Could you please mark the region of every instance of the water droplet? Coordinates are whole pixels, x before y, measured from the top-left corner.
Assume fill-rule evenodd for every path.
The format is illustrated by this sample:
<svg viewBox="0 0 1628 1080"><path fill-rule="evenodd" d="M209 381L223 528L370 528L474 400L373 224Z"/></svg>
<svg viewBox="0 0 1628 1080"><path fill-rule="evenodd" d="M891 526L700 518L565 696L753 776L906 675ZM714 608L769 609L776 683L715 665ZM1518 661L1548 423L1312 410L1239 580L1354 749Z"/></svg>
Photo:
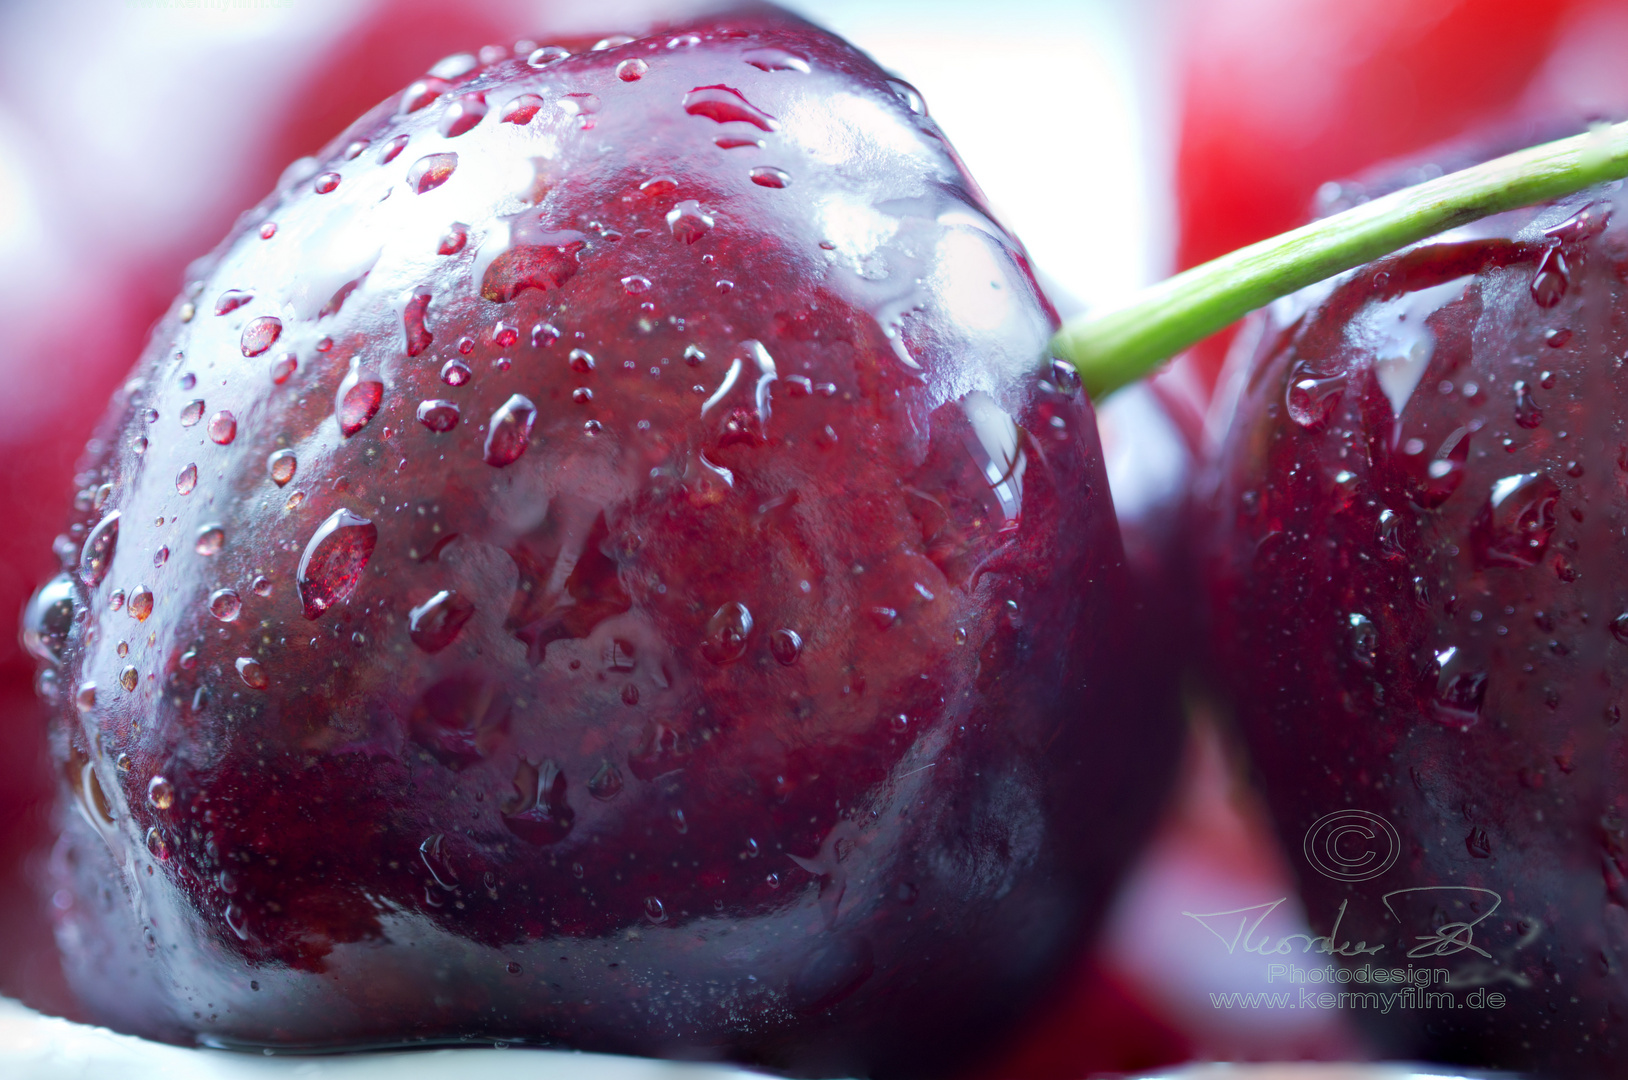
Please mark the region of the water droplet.
<svg viewBox="0 0 1628 1080"><path fill-rule="evenodd" d="M1472 544L1482 566L1531 567L1542 559L1556 525L1556 508L1560 489L1545 473L1535 472L1504 477L1493 484L1489 497L1472 526Z"/></svg>
<svg viewBox="0 0 1628 1080"><path fill-rule="evenodd" d="M326 172L318 175L313 183L313 190L318 194L332 193L339 186L341 179L340 173L332 172Z"/></svg>
<svg viewBox="0 0 1628 1080"><path fill-rule="evenodd" d="M1473 828L1465 838L1465 843L1468 853L1475 858L1488 858L1492 855L1489 837L1485 829L1479 828Z"/></svg>
<svg viewBox="0 0 1628 1080"><path fill-rule="evenodd" d="M633 683L627 683L622 688L620 696L623 702L630 707L637 706L640 700L640 693L637 684Z"/></svg>
<svg viewBox="0 0 1628 1080"><path fill-rule="evenodd" d="M636 39L626 34L614 34L601 39L592 45L590 51L604 51L628 44Z"/></svg>
<svg viewBox="0 0 1628 1080"><path fill-rule="evenodd" d="M114 511L105 516L87 536L80 554L79 565L80 578L86 585L94 588L104 579L111 565L115 553L119 532L120 512Z"/></svg>
<svg viewBox="0 0 1628 1080"><path fill-rule="evenodd" d="M25 609L23 619L23 642L28 651L37 658L52 663L60 662L63 650L72 628L76 612L75 587L68 575L58 575L36 591Z"/></svg>
<svg viewBox="0 0 1628 1080"><path fill-rule="evenodd" d="M698 201L693 199L680 201L665 216L673 237L688 244L692 244L703 237L713 227L714 219L702 210Z"/></svg>
<svg viewBox="0 0 1628 1080"><path fill-rule="evenodd" d="M191 427L200 421L206 407L203 399L196 399L185 405L179 414L179 421L183 427Z"/></svg>
<svg viewBox="0 0 1628 1080"><path fill-rule="evenodd" d="M897 79L887 79L888 85L895 95L913 115L924 117L928 115L928 110L922 95L910 83Z"/></svg>
<svg viewBox="0 0 1628 1080"><path fill-rule="evenodd" d="M427 653L434 653L443 649L453 641L475 612L474 604L454 591L442 590L409 612L409 635L414 644Z"/></svg>
<svg viewBox="0 0 1628 1080"><path fill-rule="evenodd" d="M737 602L729 602L720 607L707 623L705 638L701 646L702 654L712 662L720 665L736 661L744 655L753 623L752 615L745 606Z"/></svg>
<svg viewBox="0 0 1628 1080"><path fill-rule="evenodd" d="M443 382L450 386L461 386L467 383L471 376L471 368L461 360L455 358L450 360L442 367L440 375Z"/></svg>
<svg viewBox="0 0 1628 1080"><path fill-rule="evenodd" d="M522 125L528 124L535 116L545 103L539 95L532 93L525 93L516 97L505 105L500 114L500 122Z"/></svg>
<svg viewBox="0 0 1628 1080"><path fill-rule="evenodd" d="M1347 383L1346 375L1318 376L1298 371L1289 386L1286 402L1291 419L1302 428L1314 428L1326 422L1341 399Z"/></svg>
<svg viewBox="0 0 1628 1080"><path fill-rule="evenodd" d="M780 628L773 632L770 641L771 652L777 661L783 665L790 665L796 662L801 652L803 641L799 634L788 628Z"/></svg>
<svg viewBox="0 0 1628 1080"><path fill-rule="evenodd" d="M449 179L457 167L458 157L456 153L447 152L427 155L417 160L409 169L407 175L407 184L419 195L439 187Z"/></svg>
<svg viewBox="0 0 1628 1080"><path fill-rule="evenodd" d="M504 467L516 461L528 449L532 427L536 416L536 408L529 399L519 394L514 394L494 413L490 422L483 452L484 461L496 467Z"/></svg>
<svg viewBox="0 0 1628 1080"><path fill-rule="evenodd" d="M195 316L196 312L195 305L190 302L186 302L180 305L177 313L179 320L183 323L190 323Z"/></svg>
<svg viewBox="0 0 1628 1080"><path fill-rule="evenodd" d="M750 170L749 176L753 183L766 188L781 189L790 185L790 175L781 169L761 165Z"/></svg>
<svg viewBox="0 0 1628 1080"><path fill-rule="evenodd" d="M152 611L154 604L154 597L151 591L145 586L138 586L131 594L127 603L128 613L139 622L145 621Z"/></svg>
<svg viewBox="0 0 1628 1080"><path fill-rule="evenodd" d="M572 54L569 50L559 46L551 46L539 47L528 56L528 62L531 66L540 68L567 58Z"/></svg>
<svg viewBox="0 0 1628 1080"><path fill-rule="evenodd" d="M1628 611L1615 617L1611 623L1611 632L1621 643L1628 644Z"/></svg>
<svg viewBox="0 0 1628 1080"><path fill-rule="evenodd" d="M429 68L428 75L440 79L456 79L473 71L479 65L476 56L467 52L448 55Z"/></svg>
<svg viewBox="0 0 1628 1080"><path fill-rule="evenodd" d="M1568 328L1548 329L1544 335L1545 343L1552 348L1560 348L1569 343L1574 333Z"/></svg>
<svg viewBox="0 0 1628 1080"><path fill-rule="evenodd" d="M566 777L551 760L546 760L539 766L522 758L517 767L514 779L515 796L509 800L502 811L504 824L513 833L529 843L540 846L558 842L568 834L574 822L575 815L568 802Z"/></svg>
<svg viewBox="0 0 1628 1080"><path fill-rule="evenodd" d="M259 232L260 237L264 240L268 240L274 237L277 231L277 226L275 222L268 221L261 225Z"/></svg>
<svg viewBox="0 0 1628 1080"><path fill-rule="evenodd" d="M545 348L553 345L556 340L561 336L560 330L552 324L547 322L541 322L534 325L531 331L530 342L533 348Z"/></svg>
<svg viewBox="0 0 1628 1080"><path fill-rule="evenodd" d="M765 72L790 71L807 74L811 71L810 63L800 56L780 48L765 47L748 50L741 55L743 61Z"/></svg>
<svg viewBox="0 0 1628 1080"><path fill-rule="evenodd" d="M241 612L241 599L234 589L226 588L221 588L212 593L209 599L209 609L212 616L218 620L225 622L235 621Z"/></svg>
<svg viewBox="0 0 1628 1080"><path fill-rule="evenodd" d="M147 794L148 802L155 808L159 810L168 810L173 806L175 798L175 791L171 782L162 775L156 775L151 778L148 787Z"/></svg>
<svg viewBox="0 0 1628 1080"><path fill-rule="evenodd" d="M215 314L220 316L236 310L252 301L253 293L240 290L229 290L222 293L217 300Z"/></svg>
<svg viewBox="0 0 1628 1080"><path fill-rule="evenodd" d="M358 586L361 574L370 559L377 541L377 527L369 520L342 508L333 512L315 531L301 557L296 584L306 619L315 620L333 605L348 600Z"/></svg>
<svg viewBox="0 0 1628 1080"><path fill-rule="evenodd" d="M1376 537L1383 552L1390 558L1405 558L1406 553L1400 532L1402 522L1400 516L1390 509L1385 509L1379 515L1376 532Z"/></svg>
<svg viewBox="0 0 1628 1080"><path fill-rule="evenodd" d="M162 546L155 551L153 562L154 567L161 567L167 562L170 552L168 546Z"/></svg>
<svg viewBox="0 0 1628 1080"><path fill-rule="evenodd" d="M1353 657L1363 668L1372 668L1376 658L1378 642L1378 631L1365 614L1353 613L1348 616L1350 650Z"/></svg>
<svg viewBox="0 0 1628 1080"><path fill-rule="evenodd" d="M410 137L404 134L394 137L382 146L377 160L380 165L388 164L396 158L407 145Z"/></svg>
<svg viewBox="0 0 1628 1080"><path fill-rule="evenodd" d="M477 92L463 95L447 106L438 123L438 130L442 136L449 138L457 137L467 132L477 125L485 116L488 110L483 93Z"/></svg>
<svg viewBox="0 0 1628 1080"><path fill-rule="evenodd" d="M121 670L120 677L120 683L124 690L129 691L134 691L139 683L139 674L134 666L126 666Z"/></svg>
<svg viewBox="0 0 1628 1080"><path fill-rule="evenodd" d="M568 361L572 370L580 374L587 374L595 370L595 360L592 354L582 349L573 349L568 355Z"/></svg>
<svg viewBox="0 0 1628 1080"><path fill-rule="evenodd" d="M230 444L235 438L237 426L234 414L229 411L223 410L216 413L211 419L207 427L208 437L217 444L222 445Z"/></svg>
<svg viewBox="0 0 1628 1080"><path fill-rule="evenodd" d="M296 356L292 353L284 353L273 362L270 372L274 385L283 385L297 371L298 365Z"/></svg>
<svg viewBox="0 0 1628 1080"><path fill-rule="evenodd" d="M659 924L665 921L667 917L662 901L658 897L650 896L644 900L644 911L647 918L653 923Z"/></svg>
<svg viewBox="0 0 1628 1080"><path fill-rule="evenodd" d="M1565 295L1569 282L1569 267L1560 246L1556 244L1546 251L1531 282L1530 291L1534 300L1540 307L1549 308L1556 306Z"/></svg>
<svg viewBox="0 0 1628 1080"><path fill-rule="evenodd" d="M632 82L640 80L648 70L648 64L640 59L634 58L620 62L616 69L616 75L621 81Z"/></svg>
<svg viewBox="0 0 1628 1080"><path fill-rule="evenodd" d="M406 114L417 112L432 103L449 88L449 83L443 79L430 76L413 83L403 92L399 113Z"/></svg>
<svg viewBox="0 0 1628 1080"><path fill-rule="evenodd" d="M297 470L297 461L295 453L291 450L286 449L277 451L270 455L267 462L268 474L277 487L282 487L292 480Z"/></svg>
<svg viewBox="0 0 1628 1080"><path fill-rule="evenodd" d="M428 429L435 432L446 432L456 427L460 418L458 406L454 402L438 399L430 399L420 403L417 410L417 418Z"/></svg>
<svg viewBox="0 0 1628 1080"><path fill-rule="evenodd" d="M340 384L336 394L335 417L343 436L349 438L364 428L377 413L381 405L384 388L382 382L361 372L359 358L353 358L348 374Z"/></svg>
<svg viewBox="0 0 1628 1080"><path fill-rule="evenodd" d="M602 801L608 801L616 798L623 789L624 781L618 768L609 761L603 761L601 766L588 783L589 793L595 798Z"/></svg>
<svg viewBox="0 0 1628 1080"><path fill-rule="evenodd" d="M1432 718L1443 724L1467 728L1479 719L1488 684L1488 676L1484 671L1463 671L1464 661L1458 654L1458 648L1450 646L1436 653L1438 676L1435 700L1432 704Z"/></svg>
<svg viewBox="0 0 1628 1080"><path fill-rule="evenodd" d="M455 254L462 250L466 245L468 237L468 227L460 222L453 222L438 242L437 253L444 256Z"/></svg>
<svg viewBox="0 0 1628 1080"><path fill-rule="evenodd" d="M403 309L403 326L407 353L409 357L416 357L433 343L433 334L426 326L427 308L432 299L432 294L429 289L421 287L415 290Z"/></svg>
<svg viewBox="0 0 1628 1080"><path fill-rule="evenodd" d="M718 123L745 122L767 132L776 131L778 126L775 118L755 107L738 91L723 85L696 87L684 96L683 110L690 115L706 117Z"/></svg>
<svg viewBox="0 0 1628 1080"><path fill-rule="evenodd" d="M557 100L557 106L568 115L583 117L588 117L599 112L602 104L597 95L586 92L569 93Z"/></svg>
<svg viewBox="0 0 1628 1080"><path fill-rule="evenodd" d="M648 278L638 275L632 275L621 278L621 283L626 293L630 295L641 295L650 289L651 283Z"/></svg>
<svg viewBox="0 0 1628 1080"><path fill-rule="evenodd" d="M217 554L224 547L225 536L223 527L218 524L206 524L199 529L196 536L195 549L199 555L210 556Z"/></svg>
<svg viewBox="0 0 1628 1080"><path fill-rule="evenodd" d="M577 387L572 392L572 399L574 403L581 404L587 404L592 402L593 398L593 393L591 389L586 387Z"/></svg>
<svg viewBox="0 0 1628 1080"><path fill-rule="evenodd" d="M251 358L264 354L278 339L282 331L282 323L277 317L263 316L253 320L247 324L242 332L240 343L242 355Z"/></svg>
<svg viewBox="0 0 1628 1080"><path fill-rule="evenodd" d="M170 857L170 848L167 839L162 831L155 825L146 830L145 843L150 854L160 862L167 862Z"/></svg>
<svg viewBox="0 0 1628 1080"><path fill-rule="evenodd" d="M292 492L286 501L285 506L287 510L294 510L303 503L305 497L303 492L297 490Z"/></svg>
<svg viewBox="0 0 1628 1080"><path fill-rule="evenodd" d="M1515 421L1523 428L1536 428L1542 424L1543 413L1532 398L1528 384L1524 381L1517 380L1514 385L1516 399L1514 411Z"/></svg>

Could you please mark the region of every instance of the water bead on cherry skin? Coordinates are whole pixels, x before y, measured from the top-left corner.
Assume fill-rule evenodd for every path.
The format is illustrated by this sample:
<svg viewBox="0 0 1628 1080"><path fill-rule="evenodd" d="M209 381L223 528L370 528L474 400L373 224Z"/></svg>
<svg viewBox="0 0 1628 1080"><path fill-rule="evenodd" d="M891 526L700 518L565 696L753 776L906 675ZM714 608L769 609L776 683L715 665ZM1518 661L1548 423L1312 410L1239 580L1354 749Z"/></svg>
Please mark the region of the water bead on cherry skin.
<svg viewBox="0 0 1628 1080"><path fill-rule="evenodd" d="M648 292L651 286L651 282L648 278L638 275L632 275L621 278L621 283L627 295L638 295Z"/></svg>
<svg viewBox="0 0 1628 1080"><path fill-rule="evenodd" d="M527 63L534 68L541 68L565 59L571 56L571 52L563 47L550 45L541 47L532 52L528 57Z"/></svg>
<svg viewBox="0 0 1628 1080"><path fill-rule="evenodd" d="M278 318L271 316L263 316L253 320L245 326L240 341L241 354L250 358L262 355L278 340L282 331L282 323Z"/></svg>
<svg viewBox="0 0 1628 1080"><path fill-rule="evenodd" d="M715 664L723 665L738 660L744 655L753 625L753 618L749 610L740 602L729 602L720 607L708 621L701 651L706 658Z"/></svg>
<svg viewBox="0 0 1628 1080"><path fill-rule="evenodd" d="M271 580L267 577L262 575L255 578L251 587L253 592L258 596L263 597L267 597L271 595L273 587Z"/></svg>
<svg viewBox="0 0 1628 1080"><path fill-rule="evenodd" d="M499 348L508 348L514 345L518 340L518 329L513 326L500 322L493 327L493 341Z"/></svg>
<svg viewBox="0 0 1628 1080"><path fill-rule="evenodd" d="M175 799L175 791L172 783L162 775L155 775L150 779L147 790L147 801L154 808L160 810L168 810L173 806Z"/></svg>
<svg viewBox="0 0 1628 1080"><path fill-rule="evenodd" d="M463 95L450 104L443 113L438 125L438 131L443 137L452 138L460 136L475 127L486 115L488 110L483 93L476 92Z"/></svg>
<svg viewBox="0 0 1628 1080"><path fill-rule="evenodd" d="M529 399L519 394L514 394L494 413L490 422L483 452L484 462L495 467L504 467L519 459L529 446L531 432L536 416L536 407Z"/></svg>
<svg viewBox="0 0 1628 1080"><path fill-rule="evenodd" d="M248 657L239 657L235 662L236 669L243 683L251 689L260 690L266 689L269 684L269 679L263 666L257 661Z"/></svg>
<svg viewBox="0 0 1628 1080"><path fill-rule="evenodd" d="M268 474L277 487L283 487L294 478L297 468L297 459L295 454L292 450L284 449L272 453L268 458L267 462Z"/></svg>
<svg viewBox="0 0 1628 1080"><path fill-rule="evenodd" d="M465 336L459 339L456 346L458 351L461 355L470 355L474 351L475 343L473 338Z"/></svg>
<svg viewBox="0 0 1628 1080"><path fill-rule="evenodd" d="M218 445L226 445L231 443L235 438L237 427L235 416L231 411L222 410L218 412L211 418L207 430L209 438Z"/></svg>
<svg viewBox="0 0 1628 1080"><path fill-rule="evenodd" d="M335 417L343 436L349 438L361 431L377 413L382 402L384 388L382 382L363 373L360 369L359 359L353 357L349 373L340 384L336 396Z"/></svg>
<svg viewBox="0 0 1628 1080"><path fill-rule="evenodd" d="M433 76L428 76L411 84L402 94L399 111L404 115L413 113L425 108L450 88L450 84L444 79Z"/></svg>
<svg viewBox="0 0 1628 1080"><path fill-rule="evenodd" d="M688 244L693 244L707 234L714 224L714 219L703 211L698 201L691 199L678 202L666 215L665 219L674 238Z"/></svg>
<svg viewBox="0 0 1628 1080"><path fill-rule="evenodd" d="M572 392L572 399L575 404L588 404L592 402L593 398L593 393L591 389L586 387L577 387Z"/></svg>
<svg viewBox="0 0 1628 1080"><path fill-rule="evenodd" d="M406 135L398 135L393 138L383 145L377 160L380 165L388 164L395 159L408 144L410 138Z"/></svg>
<svg viewBox="0 0 1628 1080"><path fill-rule="evenodd" d="M767 166L760 166L750 170L749 176L753 183L762 187L774 189L782 189L790 186L790 175L783 170Z"/></svg>
<svg viewBox="0 0 1628 1080"><path fill-rule="evenodd" d="M634 82L640 80L648 70L648 64L640 59L634 58L620 62L616 69L616 75L622 82Z"/></svg>
<svg viewBox="0 0 1628 1080"><path fill-rule="evenodd" d="M177 492L182 495L188 495L196 488L198 477L197 465L189 463L178 473L175 484Z"/></svg>
<svg viewBox="0 0 1628 1080"><path fill-rule="evenodd" d="M521 125L528 124L535 116L545 103L541 97L533 93L526 93L518 96L505 105L500 114L500 122Z"/></svg>
<svg viewBox="0 0 1628 1080"><path fill-rule="evenodd" d="M443 590L409 611L409 637L417 647L427 653L438 652L450 645L475 612L474 606L469 600L450 590Z"/></svg>
<svg viewBox="0 0 1628 1080"><path fill-rule="evenodd" d="M417 194L423 194L438 188L451 178L457 167L458 157L456 153L447 152L427 155L417 160L409 169L407 175L408 186Z"/></svg>
<svg viewBox="0 0 1628 1080"><path fill-rule="evenodd" d="M268 240L274 237L277 231L277 226L275 222L268 221L262 224L259 231L260 239Z"/></svg>
<svg viewBox="0 0 1628 1080"><path fill-rule="evenodd" d="M593 371L595 367L595 360L592 354L582 349L573 349L568 355L568 363L573 371L580 374L587 374Z"/></svg>
<svg viewBox="0 0 1628 1080"><path fill-rule="evenodd" d="M274 360L270 369L270 375L274 385L284 385L298 369L297 357L292 353L284 353Z"/></svg>
<svg viewBox="0 0 1628 1080"><path fill-rule="evenodd" d="M183 427L191 427L197 424L202 418L206 405L204 399L194 399L182 408L179 414L179 421Z"/></svg>
<svg viewBox="0 0 1628 1080"><path fill-rule="evenodd" d="M234 289L223 292L217 299L214 311L215 315L222 316L240 308L253 300L253 293L247 291Z"/></svg>
<svg viewBox="0 0 1628 1080"><path fill-rule="evenodd" d="M532 327L530 340L532 348L545 348L550 346L561 336L559 329L549 322L539 322Z"/></svg>
<svg viewBox="0 0 1628 1080"><path fill-rule="evenodd" d="M337 189L341 180L340 174L333 172L327 172L319 175L313 183L313 190L318 194L327 194Z"/></svg>
<svg viewBox="0 0 1628 1080"><path fill-rule="evenodd" d="M195 541L195 550L199 555L212 556L218 553L223 548L225 541L225 535L223 526L216 524L207 524L199 528Z"/></svg>
<svg viewBox="0 0 1628 1080"><path fill-rule="evenodd" d="M167 562L170 554L170 549L166 546L161 546L154 552L153 564L155 568L164 566Z"/></svg>
<svg viewBox="0 0 1628 1080"><path fill-rule="evenodd" d="M82 582L93 588L100 584L110 568L116 548L119 532L120 515L118 511L113 511L103 518L86 538L79 559L79 575Z"/></svg>
<svg viewBox="0 0 1628 1080"><path fill-rule="evenodd" d="M462 386L469 382L472 372L469 366L460 359L453 358L442 367L440 377L445 384L455 387Z"/></svg>
<svg viewBox="0 0 1628 1080"><path fill-rule="evenodd" d="M235 621L241 611L241 600L237 592L229 588L221 588L212 593L209 599L209 609L212 616L218 620L225 622Z"/></svg>
<svg viewBox="0 0 1628 1080"><path fill-rule="evenodd" d="M145 621L152 612L154 605L154 595L146 586L140 585L133 590L126 605L129 615L139 622Z"/></svg>
<svg viewBox="0 0 1628 1080"><path fill-rule="evenodd" d="M437 251L439 255L451 255L460 252L466 245L468 237L468 227L461 222L454 222L448 228L439 241Z"/></svg>
<svg viewBox="0 0 1628 1080"><path fill-rule="evenodd" d="M429 399L420 403L417 409L417 418L423 426L431 431L439 433L450 431L458 425L460 418L459 408L455 403L441 399Z"/></svg>
<svg viewBox="0 0 1628 1080"><path fill-rule="evenodd" d="M305 618L315 620L335 604L348 600L358 587L361 575L370 560L377 541L378 528L367 519L342 508L333 512L314 532L301 556L296 583Z"/></svg>

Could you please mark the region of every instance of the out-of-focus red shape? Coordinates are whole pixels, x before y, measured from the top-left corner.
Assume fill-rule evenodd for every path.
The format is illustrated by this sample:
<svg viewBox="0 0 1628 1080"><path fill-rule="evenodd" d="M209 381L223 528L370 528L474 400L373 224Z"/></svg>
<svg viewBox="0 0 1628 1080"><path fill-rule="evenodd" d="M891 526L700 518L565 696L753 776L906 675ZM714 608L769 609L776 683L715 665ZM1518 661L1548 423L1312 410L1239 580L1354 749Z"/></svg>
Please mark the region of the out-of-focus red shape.
<svg viewBox="0 0 1628 1080"><path fill-rule="evenodd" d="M1563 30L1581 11L1624 6L1621 0L1363 0L1201 0L1190 5L1183 43L1182 125L1177 170L1180 268L1191 266L1304 223L1320 184L1349 177L1385 159L1408 155L1509 115L1543 65ZM1230 330L1199 346L1192 356L1204 379L1212 385L1231 336Z"/></svg>

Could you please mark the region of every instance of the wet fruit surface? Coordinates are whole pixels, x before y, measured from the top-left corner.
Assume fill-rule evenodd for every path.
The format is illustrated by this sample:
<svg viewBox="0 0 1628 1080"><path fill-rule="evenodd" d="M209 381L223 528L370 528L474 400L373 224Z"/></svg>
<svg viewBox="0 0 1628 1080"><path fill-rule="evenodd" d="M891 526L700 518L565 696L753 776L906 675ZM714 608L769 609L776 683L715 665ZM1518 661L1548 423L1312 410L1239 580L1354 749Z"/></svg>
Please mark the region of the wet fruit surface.
<svg viewBox="0 0 1628 1080"><path fill-rule="evenodd" d="M1238 410L1220 459L1210 580L1215 603L1214 644L1286 845L1293 855L1316 941L1283 950L1287 966L1429 972L1422 982L1392 978L1305 990L1413 992L1391 1008L1355 1007L1387 1056L1421 1056L1563 1075L1617 1075L1621 1065L1628 951L1628 787L1621 715L1628 681L1625 470L1622 367L1628 348L1628 220L1620 193L1595 191L1566 202L1505 215L1389 258L1283 302L1248 327L1253 351L1237 374Z"/></svg>
<svg viewBox="0 0 1628 1080"><path fill-rule="evenodd" d="M59 576L27 613L67 795L59 936L76 989L103 1021L155 1036L233 1044L334 1047L483 1038L645 1052L736 1056L798 1071L930 1071L954 1060L1025 1008L1094 920L1159 801L1175 736L1130 709L1114 644L1124 574L1090 409L1075 384L1036 369L1054 320L1016 244L992 221L916 95L836 40L786 17L754 13L640 39L573 43L436 71L362 120L246 218L172 308L93 448Z"/></svg>

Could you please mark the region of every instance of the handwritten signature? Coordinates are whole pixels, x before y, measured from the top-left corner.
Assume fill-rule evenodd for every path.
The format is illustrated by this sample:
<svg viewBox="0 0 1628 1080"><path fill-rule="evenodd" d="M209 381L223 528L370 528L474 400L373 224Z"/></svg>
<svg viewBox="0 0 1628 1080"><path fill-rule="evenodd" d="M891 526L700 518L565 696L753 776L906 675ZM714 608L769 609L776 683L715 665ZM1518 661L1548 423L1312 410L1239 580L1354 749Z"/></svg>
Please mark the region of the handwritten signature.
<svg viewBox="0 0 1628 1080"><path fill-rule="evenodd" d="M1289 899L1283 896L1274 901L1226 911L1207 913L1181 912L1207 929L1225 945L1229 954L1240 951L1262 955L1288 955L1296 952L1346 957L1376 955L1387 946L1340 938L1340 929L1350 901L1341 902L1330 931L1324 935L1290 934L1275 939L1260 930L1266 919ZM1490 953L1474 944L1474 929L1497 911L1502 897L1492 890L1466 886L1422 886L1391 891L1380 897L1386 909L1399 924L1405 922L1394 901L1407 895L1428 893L1465 894L1491 898L1491 906L1473 919L1446 922L1426 934L1415 935L1416 944L1405 955L1410 959L1451 956L1468 950L1490 959Z"/></svg>

